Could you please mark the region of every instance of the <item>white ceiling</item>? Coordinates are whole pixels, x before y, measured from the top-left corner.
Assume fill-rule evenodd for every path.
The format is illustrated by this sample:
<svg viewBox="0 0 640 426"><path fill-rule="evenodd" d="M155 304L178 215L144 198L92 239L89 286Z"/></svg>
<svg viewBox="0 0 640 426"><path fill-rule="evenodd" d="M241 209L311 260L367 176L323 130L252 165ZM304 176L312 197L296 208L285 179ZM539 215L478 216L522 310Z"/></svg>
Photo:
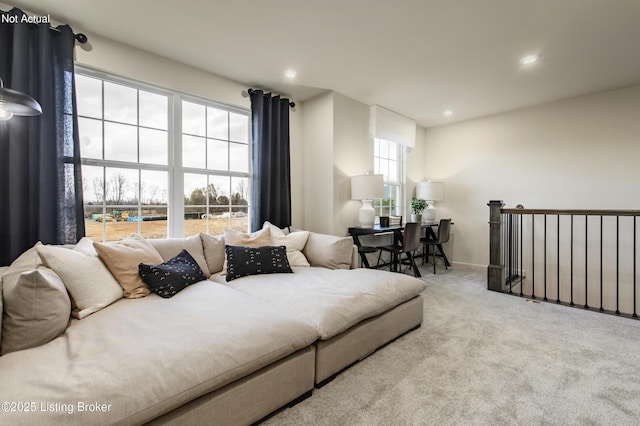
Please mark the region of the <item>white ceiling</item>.
<svg viewBox="0 0 640 426"><path fill-rule="evenodd" d="M49 14L57 21L170 58L252 86L272 90L302 102L329 88L368 104L378 104L411 118L426 127L483 116L579 95L640 84L640 56L636 43L640 42L640 0L184 0L180 1L136 0L3 0L38 14ZM542 61L526 69L517 63L520 56L534 52L541 53ZM292 81L287 81L282 74L289 68L295 69L299 75ZM443 117L443 111L450 108L455 112L451 117Z"/></svg>

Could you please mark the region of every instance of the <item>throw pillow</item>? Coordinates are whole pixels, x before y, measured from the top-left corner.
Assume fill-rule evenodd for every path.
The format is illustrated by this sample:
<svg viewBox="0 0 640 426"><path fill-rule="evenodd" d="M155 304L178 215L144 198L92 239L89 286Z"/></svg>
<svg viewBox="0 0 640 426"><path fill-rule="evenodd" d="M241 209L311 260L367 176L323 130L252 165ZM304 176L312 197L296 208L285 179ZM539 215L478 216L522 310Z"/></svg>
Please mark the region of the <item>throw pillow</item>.
<svg viewBox="0 0 640 426"><path fill-rule="evenodd" d="M228 282L241 277L259 274L286 273L293 273L287 259L285 246L263 246L257 248L227 245L225 248L228 262L228 266L226 280Z"/></svg>
<svg viewBox="0 0 640 426"><path fill-rule="evenodd" d="M0 286L2 293L0 300L1 335L0 354L3 354L44 344L63 333L68 324L71 310L71 304L69 295L62 281L55 272L43 266L36 248L42 243L38 242L35 246L23 253L8 267L3 268Z"/></svg>
<svg viewBox="0 0 640 426"><path fill-rule="evenodd" d="M197 263L206 277L210 276L209 268L204 253L202 240L198 234L190 237L180 238L152 239L148 240L158 252L164 261L166 261L175 257L183 250L187 250L189 253Z"/></svg>
<svg viewBox="0 0 640 426"><path fill-rule="evenodd" d="M54 271L40 264L34 269L7 273L3 278L4 317L2 321L2 334L1 355L42 345L56 338L64 332L70 320L71 306L69 295L62 280Z"/></svg>
<svg viewBox="0 0 640 426"><path fill-rule="evenodd" d="M73 249L56 246L40 245L36 247L39 255L45 265L53 270L59 275L74 301L76 307L72 314L75 318L81 319L97 311L122 298L123 294L122 290L112 275L97 255L93 247L93 242L86 237L81 239Z"/></svg>
<svg viewBox="0 0 640 426"><path fill-rule="evenodd" d="M187 250L182 250L182 252L176 256L159 265L149 265L142 263L139 264L139 273L142 279L151 289L155 293L164 298L170 298L189 285L206 279L205 275L196 261Z"/></svg>
<svg viewBox="0 0 640 426"><path fill-rule="evenodd" d="M353 246L353 241L352 237L340 237L329 235L310 232L309 237L305 246L303 252L311 266L325 267L331 269L350 269L352 260Z"/></svg>
<svg viewBox="0 0 640 426"><path fill-rule="evenodd" d="M159 264L164 261L156 249L143 237L136 234L133 234L128 237L116 243L94 243L94 246L99 256L116 279L124 291L124 298L139 298L150 294L150 290L144 283L139 275L138 265L141 263L154 264Z"/></svg>
<svg viewBox="0 0 640 426"><path fill-rule="evenodd" d="M270 229L262 229L250 234L245 233L229 228L224 229L225 244L233 246L254 247L271 246L271 240ZM226 274L227 270L227 260L225 256L225 262L221 274L222 275Z"/></svg>
<svg viewBox="0 0 640 426"><path fill-rule="evenodd" d="M287 256L290 266L303 267L309 267L310 265L302 251L308 239L309 235L309 231L300 231L288 233L267 221L264 222L263 229L269 228L271 236L271 245L276 246L285 245L287 252Z"/></svg>
<svg viewBox="0 0 640 426"><path fill-rule="evenodd" d="M214 274L223 270L225 258L225 241L223 235L215 236L209 234L201 233L200 236L202 243L205 257L210 273Z"/></svg>

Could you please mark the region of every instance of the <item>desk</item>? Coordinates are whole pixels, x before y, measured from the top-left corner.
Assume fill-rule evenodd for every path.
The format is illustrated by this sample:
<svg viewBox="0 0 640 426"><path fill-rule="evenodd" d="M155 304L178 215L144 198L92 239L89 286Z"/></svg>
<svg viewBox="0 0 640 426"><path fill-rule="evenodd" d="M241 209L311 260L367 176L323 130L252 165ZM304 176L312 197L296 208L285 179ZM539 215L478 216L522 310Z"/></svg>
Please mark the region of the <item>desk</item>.
<svg viewBox="0 0 640 426"><path fill-rule="evenodd" d="M358 236L365 235L372 235L388 233L393 233L394 237L394 242L402 241L402 232L404 229L404 225L394 225L386 227L382 227L377 224L372 227L350 227L348 230L358 248L363 247ZM439 225L438 220L433 222L423 222L422 227L428 235L432 235L435 239L436 235L433 229ZM440 243L437 247L447 267L452 266L445 254L441 244ZM362 263L367 268L371 268L365 253L359 251Z"/></svg>

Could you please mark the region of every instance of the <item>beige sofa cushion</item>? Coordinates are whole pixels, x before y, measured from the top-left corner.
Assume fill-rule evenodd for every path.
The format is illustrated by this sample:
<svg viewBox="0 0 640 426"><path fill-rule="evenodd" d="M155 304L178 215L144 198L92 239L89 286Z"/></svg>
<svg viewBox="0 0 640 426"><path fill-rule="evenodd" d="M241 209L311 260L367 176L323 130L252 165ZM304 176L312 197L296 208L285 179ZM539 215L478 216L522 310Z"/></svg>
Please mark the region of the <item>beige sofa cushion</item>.
<svg viewBox="0 0 640 426"><path fill-rule="evenodd" d="M158 252L164 261L170 260L180 254L182 250L186 250L191 255L201 268L206 277L210 276L209 268L206 260L202 241L199 235L195 235L190 237L182 238L154 239L150 239L148 240Z"/></svg>
<svg viewBox="0 0 640 426"><path fill-rule="evenodd" d="M240 379L309 345L317 339L317 331L291 314L222 285L211 282L201 282L189 286L168 301L154 294L137 300L124 299L80 321L74 320L63 335L46 345L0 357L0 401L33 401L56 402L70 404L76 409L71 416L64 410L37 410L33 413L9 412L0 414L1 424L62 425L87 425L108 424L131 425L143 424L192 400ZM109 412L77 411L77 402L109 404ZM204 423L215 423L215 419L199 419ZM261 402L248 400L249 404Z"/></svg>
<svg viewBox="0 0 640 426"><path fill-rule="evenodd" d="M353 241L352 237L340 237L329 235L310 232L309 237L303 251L303 253L309 262L311 266L323 267L331 269L350 269L352 263Z"/></svg>
<svg viewBox="0 0 640 426"><path fill-rule="evenodd" d="M223 270L223 268L225 257L225 244L224 235L214 236L209 234L201 233L200 236L202 243L205 257L210 273L214 274Z"/></svg>
<svg viewBox="0 0 640 426"><path fill-rule="evenodd" d="M128 237L116 243L103 243L95 242L94 246L98 254L104 263L111 272L124 291L124 298L139 298L149 295L150 291L147 285L145 285L139 275L138 264L143 263L154 265L162 263L163 259L154 246L143 237L136 234L133 234Z"/></svg>
<svg viewBox="0 0 640 426"><path fill-rule="evenodd" d="M42 345L54 339L64 332L70 320L71 302L63 281L54 271L40 264L38 267L23 271L10 272L3 277L3 288L4 310L2 325L2 334L1 355L20 350Z"/></svg>
<svg viewBox="0 0 640 426"><path fill-rule="evenodd" d="M73 249L69 249L57 246L39 245L36 248L44 264L53 270L59 275L74 301L76 307L71 314L76 318L80 319L100 310L123 297L122 289L98 256L93 247L93 242L86 237L81 239Z"/></svg>
<svg viewBox="0 0 640 426"><path fill-rule="evenodd" d="M270 228L262 229L252 233L245 233L229 228L225 228L224 233L225 245L235 246L252 247L254 248L272 245L271 238ZM221 274L225 275L227 268L226 256Z"/></svg>
<svg viewBox="0 0 640 426"><path fill-rule="evenodd" d="M322 340L326 340L346 330L364 320L385 312L418 295L425 289L425 284L420 280L409 275L365 268L347 270L341 269L332 270L318 267L296 267L293 274L263 275L248 276L226 283L231 287L274 305L294 315L317 329ZM210 279L218 282L224 282L224 277L217 274Z"/></svg>
<svg viewBox="0 0 640 426"><path fill-rule="evenodd" d="M269 228L271 236L271 245L276 246L286 246L287 257L291 267L308 267L310 265L302 251L308 239L309 235L309 231L300 231L288 233L267 221L264 222L263 229Z"/></svg>

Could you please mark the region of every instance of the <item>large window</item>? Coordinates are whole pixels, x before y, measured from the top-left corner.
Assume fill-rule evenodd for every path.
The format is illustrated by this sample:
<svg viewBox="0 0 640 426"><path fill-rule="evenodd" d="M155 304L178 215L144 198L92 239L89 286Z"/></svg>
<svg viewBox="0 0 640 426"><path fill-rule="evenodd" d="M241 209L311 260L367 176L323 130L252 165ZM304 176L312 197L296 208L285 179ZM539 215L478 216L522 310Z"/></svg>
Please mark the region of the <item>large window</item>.
<svg viewBox="0 0 640 426"><path fill-rule="evenodd" d="M374 205L377 216L381 216L402 215L402 202L403 162L403 146L397 143L376 138L374 141L374 174L383 174L384 182L384 198L375 200Z"/></svg>
<svg viewBox="0 0 640 426"><path fill-rule="evenodd" d="M249 138L249 117L247 113L234 112L200 102L182 100L182 155L184 176L185 234L190 235L205 232L215 234L222 234L225 226L244 231L248 230Z"/></svg>
<svg viewBox="0 0 640 426"><path fill-rule="evenodd" d="M194 99L189 99L178 93L88 71L80 70L76 75L76 79L84 193L86 233L89 238L98 241L118 240L134 232L150 238L189 235L205 232L220 234L228 225L240 230L248 230L249 169L249 112Z"/></svg>

